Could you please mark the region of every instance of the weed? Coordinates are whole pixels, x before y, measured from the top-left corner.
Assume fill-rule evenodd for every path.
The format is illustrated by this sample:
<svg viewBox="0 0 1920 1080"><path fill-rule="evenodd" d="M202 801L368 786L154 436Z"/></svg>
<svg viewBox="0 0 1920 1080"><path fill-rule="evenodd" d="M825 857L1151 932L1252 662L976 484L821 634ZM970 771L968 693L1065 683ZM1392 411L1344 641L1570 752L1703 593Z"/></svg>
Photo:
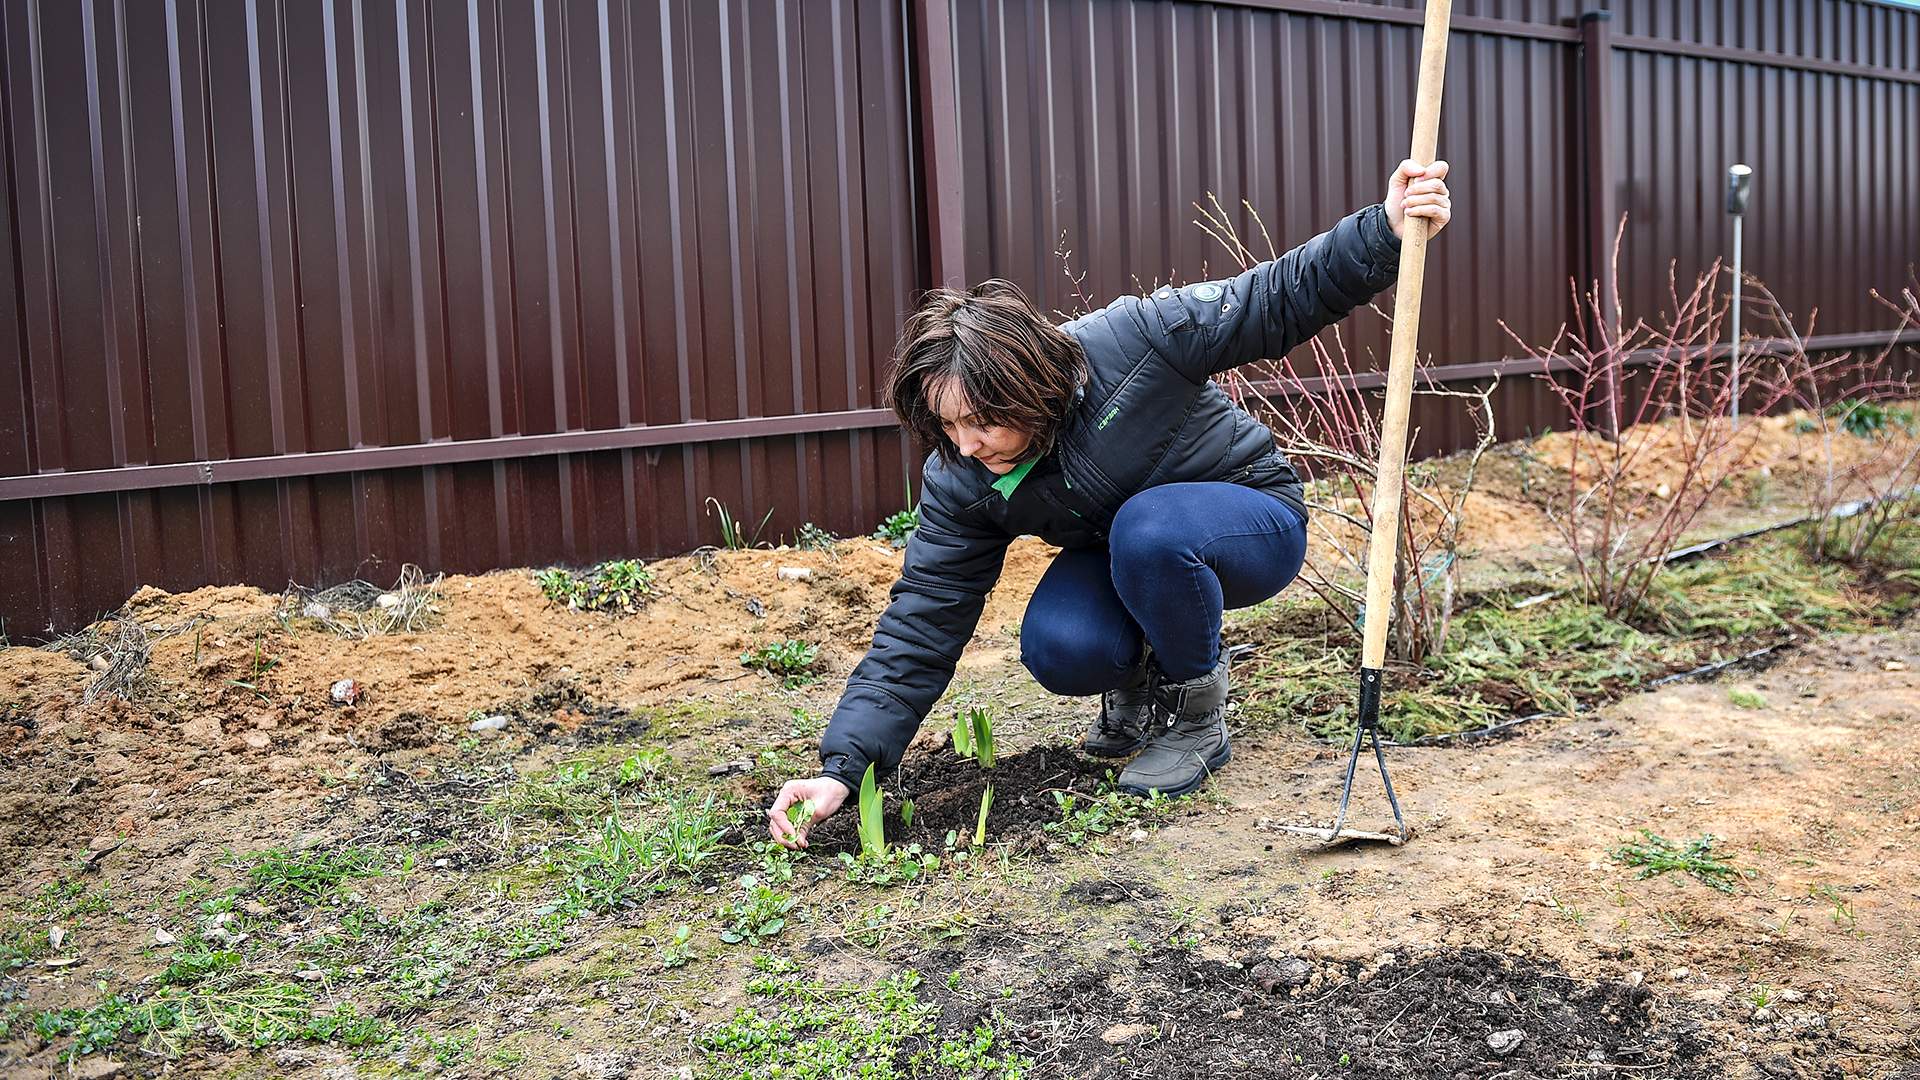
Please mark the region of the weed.
<svg viewBox="0 0 1920 1080"><path fill-rule="evenodd" d="M50 953L51 945L48 930L43 927L32 927L9 923L4 930L0 930L0 975L36 962Z"/></svg>
<svg viewBox="0 0 1920 1080"><path fill-rule="evenodd" d="M811 522L800 525L794 545L801 550L832 551L837 541L833 534Z"/></svg>
<svg viewBox="0 0 1920 1080"><path fill-rule="evenodd" d="M1760 984L1751 988L1746 995L1746 999L1756 1010L1768 1007L1777 998L1777 992L1775 988L1766 984Z"/></svg>
<svg viewBox="0 0 1920 1080"><path fill-rule="evenodd" d="M665 890L669 875L692 876L717 853L726 824L724 808L710 795L701 803L682 798L651 808L656 812L639 826L629 826L617 812L606 817L590 840L560 846L550 858L550 869L564 877L564 901L571 909L604 912L632 906L644 895Z"/></svg>
<svg viewBox="0 0 1920 1080"><path fill-rule="evenodd" d="M1138 822L1163 820L1179 802L1157 792L1143 800L1103 786L1103 790L1095 795L1076 795L1057 790L1052 793L1061 816L1057 820L1045 823L1042 828L1072 847L1081 847L1123 826Z"/></svg>
<svg viewBox="0 0 1920 1080"><path fill-rule="evenodd" d="M744 892L741 899L720 909L719 915L729 923L719 936L729 944L745 942L757 945L764 939L778 935L785 926L788 913L796 903L794 898L771 889L750 875L741 877L739 884Z"/></svg>
<svg viewBox="0 0 1920 1080"><path fill-rule="evenodd" d="M1625 840L1611 853L1614 861L1640 868L1639 878L1647 879L1678 869L1721 892L1734 893L1737 879L1756 875L1754 871L1734 865L1713 851L1718 838L1709 834L1690 840L1682 847L1645 829L1640 829L1641 841Z"/></svg>
<svg viewBox="0 0 1920 1080"><path fill-rule="evenodd" d="M937 871L941 863L940 856L923 851L921 845L915 844L892 848L879 855L864 854L857 856L850 852L841 852L839 858L846 870L848 881L880 887L912 883Z"/></svg>
<svg viewBox="0 0 1920 1080"><path fill-rule="evenodd" d="M492 811L502 816L574 821L600 817L612 806L613 795L607 783L597 775L593 763L585 761L561 762L546 772L524 779L491 804ZM623 762L618 776L630 775ZM637 763L631 773L636 775L645 768Z"/></svg>
<svg viewBox="0 0 1920 1080"><path fill-rule="evenodd" d="M1740 709L1747 710L1758 710L1766 708L1767 703L1765 697L1759 693L1749 689L1740 687L1733 687L1728 690L1727 696L1731 704Z"/></svg>
<svg viewBox="0 0 1920 1080"><path fill-rule="evenodd" d="M555 567L538 572L535 579L543 594L553 603L575 610L594 610L630 614L644 605L653 594L653 574L638 560L610 560L581 572Z"/></svg>
<svg viewBox="0 0 1920 1080"><path fill-rule="evenodd" d="M530 959L557 951L564 942L566 919L564 913L554 912L536 916L533 920L512 924L500 937L500 953L508 959Z"/></svg>
<svg viewBox="0 0 1920 1080"><path fill-rule="evenodd" d="M1915 415L1909 410L1893 407L1875 400L1846 399L1830 405L1826 412L1829 417L1838 419L1842 428L1850 435L1860 438L1873 438L1892 426L1898 426L1908 434L1914 433Z"/></svg>
<svg viewBox="0 0 1920 1080"><path fill-rule="evenodd" d="M1832 885L1823 884L1810 887L1808 895L1830 905L1830 919L1837 926L1843 926L1850 931L1857 927L1857 919L1850 902Z"/></svg>
<svg viewBox="0 0 1920 1080"><path fill-rule="evenodd" d="M903 1080L945 1068L955 1075L996 1080L1022 1080L1034 1065L1029 1059L996 1050L999 1038L991 1025L980 1025L960 1039L943 1039L930 1029L940 1013L937 1007L918 1000L921 975L912 969L872 986L828 986L795 978L788 964L778 964L748 985L751 993L771 1000L759 1007L738 1009L731 1020L702 1031L696 1041L705 1056L705 1077L748 1078L780 1077L792 1080L830 1080L856 1076L873 1080Z"/></svg>
<svg viewBox="0 0 1920 1080"><path fill-rule="evenodd" d="M763 645L744 651L740 657L741 665L749 669L762 671L782 680L783 687L790 689L805 685L814 679L812 671L819 659L819 648L816 644L796 639L788 639Z"/></svg>
<svg viewBox="0 0 1920 1080"><path fill-rule="evenodd" d="M74 879L63 879L45 886L28 906L28 911L54 921L65 921L83 915L109 911L109 892L104 885L91 890L85 882Z"/></svg>
<svg viewBox="0 0 1920 1080"><path fill-rule="evenodd" d="M711 512L717 512L720 522L722 546L728 550L746 550L759 545L760 537L772 515L773 511L771 507L750 538L745 534L741 523L734 518L728 509L715 498L710 497L706 500Z"/></svg>
<svg viewBox="0 0 1920 1080"><path fill-rule="evenodd" d="M885 540L896 548L904 548L920 522L920 505L912 498L910 477L906 484L906 504L908 508L890 515L881 522L873 535L875 539Z"/></svg>
<svg viewBox="0 0 1920 1080"><path fill-rule="evenodd" d="M617 767L616 783L623 787L648 785L657 780L664 771L671 758L661 747L646 747L621 760Z"/></svg>
<svg viewBox="0 0 1920 1080"><path fill-rule="evenodd" d="M258 895L320 902L334 897L340 885L349 879L379 876L373 852L360 848L347 848L334 851L311 849L295 852L277 848L248 855L245 860L251 864L247 877Z"/></svg>
<svg viewBox="0 0 1920 1080"><path fill-rule="evenodd" d="M661 962L664 968L673 969L684 966L697 956L691 947L693 931L689 924L681 924L676 927L671 943L662 949Z"/></svg>

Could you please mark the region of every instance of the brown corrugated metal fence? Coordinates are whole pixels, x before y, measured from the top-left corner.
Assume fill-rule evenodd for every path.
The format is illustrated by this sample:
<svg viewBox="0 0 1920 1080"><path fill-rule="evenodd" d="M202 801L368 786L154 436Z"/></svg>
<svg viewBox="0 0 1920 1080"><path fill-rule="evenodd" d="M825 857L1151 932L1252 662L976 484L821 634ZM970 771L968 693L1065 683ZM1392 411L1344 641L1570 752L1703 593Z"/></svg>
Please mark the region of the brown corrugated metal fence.
<svg viewBox="0 0 1920 1080"><path fill-rule="evenodd" d="M391 576L401 561L454 571L681 551L718 538L705 499L783 535L805 521L860 532L900 505L916 464L876 397L897 319L926 285L1007 275L1060 311L1079 306L1055 252L1064 238L1094 303L1168 277L1198 281L1227 265L1192 219L1206 193L1255 205L1283 249L1374 198L1406 138L1418 37L1418 2L1085 0L465 0L12 1L0 9L5 314L0 314L0 610L15 641L85 622L139 587ZM1495 320L1548 339L1567 315L1566 278L1590 274L1598 221L1628 214L1626 307L1655 311L1670 260L1691 274L1728 245L1719 192L1726 163L1745 158L1758 170L1748 265L1828 335L1880 329L1866 291L1903 282L1920 224L1908 181L1920 163L1920 14L1865 0L1620 2L1610 22L1582 24L1568 0L1458 0L1442 152L1455 161L1460 225L1437 246L1423 334L1438 364L1465 378L1514 353ZM1541 386L1510 377L1499 391L1503 431L1543 427L1554 413ZM1452 417L1424 417L1431 449L1458 439ZM1383 352L1378 320L1361 320L1348 341Z"/></svg>

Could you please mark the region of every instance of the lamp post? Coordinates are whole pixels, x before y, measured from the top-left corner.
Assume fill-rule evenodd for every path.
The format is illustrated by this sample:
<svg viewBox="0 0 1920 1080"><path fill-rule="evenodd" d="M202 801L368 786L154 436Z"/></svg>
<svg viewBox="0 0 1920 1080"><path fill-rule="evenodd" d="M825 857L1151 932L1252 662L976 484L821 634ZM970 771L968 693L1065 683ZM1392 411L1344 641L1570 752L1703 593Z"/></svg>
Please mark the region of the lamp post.
<svg viewBox="0 0 1920 1080"><path fill-rule="evenodd" d="M1739 419L1740 381L1740 357L1743 274L1742 225L1751 190L1752 169L1744 164L1735 164L1729 167L1727 177L1727 211L1733 218L1733 247L1732 258L1733 280L1731 315L1732 333L1730 375L1731 391L1731 416L1736 425Z"/></svg>

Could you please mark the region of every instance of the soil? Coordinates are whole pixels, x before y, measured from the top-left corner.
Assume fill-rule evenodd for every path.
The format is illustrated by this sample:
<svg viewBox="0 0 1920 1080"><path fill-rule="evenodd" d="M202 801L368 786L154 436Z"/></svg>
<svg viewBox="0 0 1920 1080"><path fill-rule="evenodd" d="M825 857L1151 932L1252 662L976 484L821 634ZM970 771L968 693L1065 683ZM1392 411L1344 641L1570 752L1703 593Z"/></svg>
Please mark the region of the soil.
<svg viewBox="0 0 1920 1080"><path fill-rule="evenodd" d="M974 835L983 790L991 782L996 792L989 811L992 834L1001 842L1036 836L1045 824L1059 819L1059 810L1051 794L1056 791L1084 796L1093 795L1112 764L1091 759L1067 747L1047 746L999 758L992 770L983 770L973 759L963 759L952 753L950 741L943 750L916 752L904 760L893 777L881 785L889 796L885 820L888 836L906 844L919 843L927 851L939 851L949 830L968 840ZM826 855L859 850L857 815L851 813L830 818L809 836L809 848ZM900 799L912 799L914 807L910 824L901 825Z"/></svg>
<svg viewBox="0 0 1920 1080"><path fill-rule="evenodd" d="M1232 765L1168 820L1073 848L1041 827L1059 816L1051 792L1091 793L1108 767L1069 750L1097 705L1045 694L1017 665L1017 621L1053 550L1031 539L1017 543L952 690L954 704L991 703L1000 745L988 853L909 887L878 891L846 881L832 855L854 847L851 811L823 825L785 890L798 901L781 936L755 948L722 944L716 910L758 865L752 819L780 781L810 769L820 727L899 570L899 552L864 539L827 551L724 552L652 563L658 595L626 617L554 608L525 571L443 579L430 627L355 642L278 613L279 599L246 587L135 595L128 612L164 635L132 700L83 697L95 671L42 648L0 649L0 922L64 929L67 965L0 971L0 1016L98 1002L100 979L149 979L165 964L154 931L184 932L181 895L240 882L235 852L365 846L418 864L352 886L385 919L439 903L475 924L506 925L552 909L542 861L572 825L506 821L496 803L554 766L659 751L670 782L729 800L728 855L688 889L574 923L546 956L467 959L438 998L377 1006L400 1032L414 1071L468 1075L700 1076L695 1037L745 1005L758 952L788 954L830 983L854 984L906 968L959 975L960 990L928 977L946 1037L993 1016L1038 1078L1236 1076L1912 1077L1920 1054L1920 624L1814 641L1766 668L1632 695L1573 720L1524 727L1502 743L1390 750L1395 782L1418 835L1408 847L1322 850L1271 825L1319 821L1338 792L1345 754L1290 729L1240 730ZM1521 576L1553 569L1552 533L1535 509L1553 446L1534 443L1489 454L1468 517L1476 567ZM986 777L929 729L889 781L890 839L939 851L948 830L970 837ZM203 1042L172 1063L120 1047L122 1074L347 1076L394 1066L333 1044L230 1051ZM1745 873L1727 895L1676 872L1642 880L1612 852L1644 828L1676 841L1710 835ZM821 644L820 681L793 690L738 663L742 649L789 636ZM15 1022L0 1035L0 1075L63 1075L60 1049ZM267 909L256 945L331 932L328 911ZM50 916L33 900L61 881L101 891L106 911ZM417 1046L428 1034L471 1040L472 1053L446 1068ZM1374 776L1363 770L1353 813L1361 825L1385 816ZM681 966L660 959L677 923L695 927L694 958ZM1718 502L1703 529L1789 507ZM351 706L328 696L340 678L365 688ZM1522 1034L1504 1057L1487 1039L1506 1030ZM915 801L912 829L897 829L900 797ZM877 908L899 925L862 935ZM1735 688L1767 704L1736 707Z"/></svg>
<svg viewBox="0 0 1920 1080"><path fill-rule="evenodd" d="M1707 1075L1710 1045L1690 1005L1660 1003L1646 986L1574 978L1558 967L1479 949L1445 950L1413 958L1386 956L1366 965L1251 952L1236 962L1199 959L1184 951L1162 949L1129 970L1076 970L1046 977L1006 1013L1012 1048L1044 1062L1046 1075L1082 1078L1167 1077L1299 1078L1332 1075L1368 1078L1602 1077L1623 1072L1677 1078ZM942 1019L960 1031L979 1019L963 1006Z"/></svg>

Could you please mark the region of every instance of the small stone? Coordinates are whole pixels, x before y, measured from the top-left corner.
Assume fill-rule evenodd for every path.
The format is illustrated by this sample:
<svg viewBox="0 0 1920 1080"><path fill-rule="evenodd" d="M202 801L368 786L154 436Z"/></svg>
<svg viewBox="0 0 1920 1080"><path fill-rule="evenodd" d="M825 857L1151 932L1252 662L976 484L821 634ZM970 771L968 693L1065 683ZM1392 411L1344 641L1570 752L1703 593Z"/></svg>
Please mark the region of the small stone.
<svg viewBox="0 0 1920 1080"><path fill-rule="evenodd" d="M304 981L315 982L322 980L325 974L322 970L316 969L307 969L295 973L295 977Z"/></svg>
<svg viewBox="0 0 1920 1080"><path fill-rule="evenodd" d="M1792 989L1786 989L1779 992L1777 996L1778 1000L1785 1003L1797 1003L1805 1000L1805 994L1800 991Z"/></svg>
<svg viewBox="0 0 1920 1080"><path fill-rule="evenodd" d="M1525 1037L1525 1033L1518 1029L1509 1029L1491 1033L1486 1040L1488 1046L1494 1053L1505 1056L1517 1049Z"/></svg>
<svg viewBox="0 0 1920 1080"><path fill-rule="evenodd" d="M153 936L154 945L163 946L174 944L177 940L176 936L171 933L164 928L155 928Z"/></svg>
<svg viewBox="0 0 1920 1080"><path fill-rule="evenodd" d="M353 679L340 679L331 684L329 691L330 698L334 703L342 705L353 705L364 695L364 686Z"/></svg>
<svg viewBox="0 0 1920 1080"><path fill-rule="evenodd" d="M1236 1008L1222 1014L1222 1019L1229 1020L1238 1020L1243 1018L1245 1014L1244 1008Z"/></svg>
<svg viewBox="0 0 1920 1080"><path fill-rule="evenodd" d="M504 730L508 724L509 720L507 716L499 714L480 716L470 723L469 728L470 732L496 732Z"/></svg>
<svg viewBox="0 0 1920 1080"><path fill-rule="evenodd" d="M1907 670L1908 666L1905 662L1898 660L1887 660L1884 665L1884 670L1891 672L1899 672Z"/></svg>
<svg viewBox="0 0 1920 1080"><path fill-rule="evenodd" d="M48 939L50 948L56 950L60 948L64 942L67 933L64 927L57 925L53 925L48 928Z"/></svg>
<svg viewBox="0 0 1920 1080"><path fill-rule="evenodd" d="M805 581L811 579L813 571L810 567L787 566L778 567L777 574L778 580L787 581Z"/></svg>
<svg viewBox="0 0 1920 1080"><path fill-rule="evenodd" d="M264 750L271 745L272 737L268 732L255 730L246 733L241 737L246 746L254 750Z"/></svg>
<svg viewBox="0 0 1920 1080"><path fill-rule="evenodd" d="M331 617L331 610L327 605L316 600L310 600L303 606L302 613L304 617L316 620L325 620Z"/></svg>
<svg viewBox="0 0 1920 1080"><path fill-rule="evenodd" d="M1774 1019L1775 1013L1771 1007L1761 1007L1754 1010L1752 1017L1756 1023L1767 1023Z"/></svg>
<svg viewBox="0 0 1920 1080"><path fill-rule="evenodd" d="M399 594L389 592L379 596L376 601L377 606L385 611L401 606L402 600Z"/></svg>
<svg viewBox="0 0 1920 1080"><path fill-rule="evenodd" d="M1152 1025L1140 1023L1114 1025L1101 1033L1101 1040L1110 1045L1116 1045L1130 1041L1155 1030Z"/></svg>
<svg viewBox="0 0 1920 1080"><path fill-rule="evenodd" d="M1627 973L1624 980L1629 987L1637 987L1643 984L1645 977L1643 972L1636 970Z"/></svg>
<svg viewBox="0 0 1920 1080"><path fill-rule="evenodd" d="M110 669L111 663L104 654L97 654L88 661L88 667L96 672L105 673Z"/></svg>
<svg viewBox="0 0 1920 1080"><path fill-rule="evenodd" d="M1137 843L1148 839L1149 834L1145 829L1135 828L1129 835L1130 841Z"/></svg>
<svg viewBox="0 0 1920 1080"><path fill-rule="evenodd" d="M1672 970L1669 974L1670 979L1677 982L1686 980L1691 977L1692 972L1687 968L1683 967L1679 967Z"/></svg>

